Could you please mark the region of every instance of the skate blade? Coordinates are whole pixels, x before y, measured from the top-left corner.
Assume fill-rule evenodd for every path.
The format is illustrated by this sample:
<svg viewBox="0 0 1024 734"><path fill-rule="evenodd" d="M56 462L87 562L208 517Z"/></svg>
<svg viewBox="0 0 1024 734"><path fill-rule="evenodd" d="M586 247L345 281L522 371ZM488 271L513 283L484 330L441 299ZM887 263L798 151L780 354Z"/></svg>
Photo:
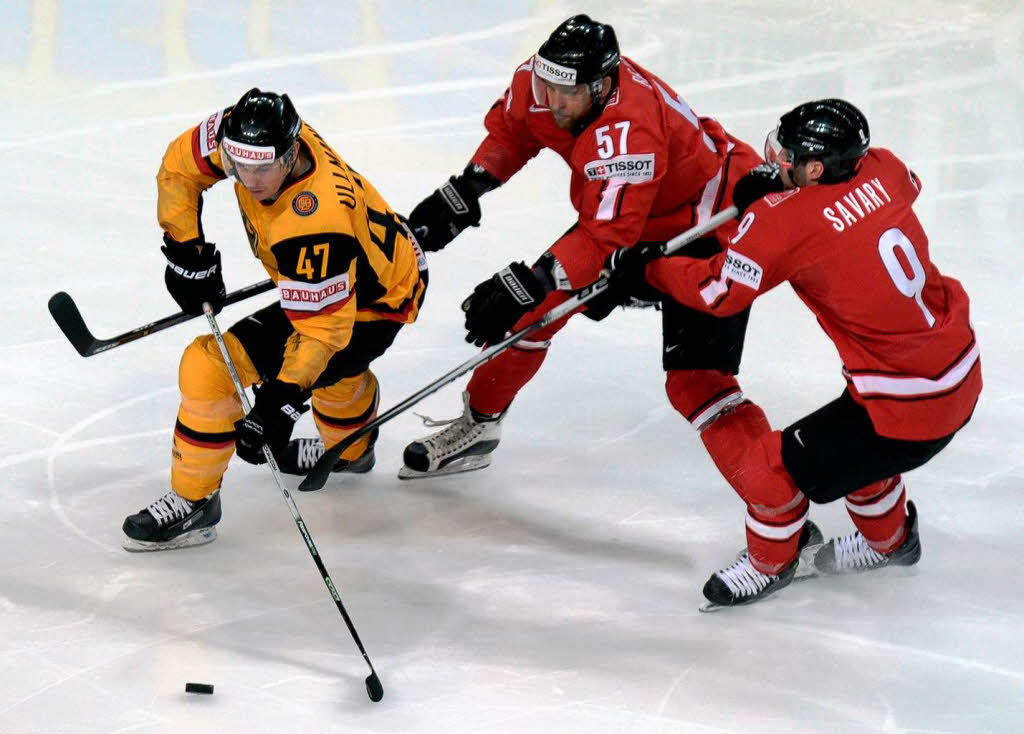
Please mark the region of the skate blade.
<svg viewBox="0 0 1024 734"><path fill-rule="evenodd" d="M816 577L821 573L814 564L814 557L818 550L825 544L810 545L801 550L799 561L794 577L794 581L801 581Z"/></svg>
<svg viewBox="0 0 1024 734"><path fill-rule="evenodd" d="M728 605L721 605L710 601L706 601L698 607L698 611L702 613L713 613L728 608Z"/></svg>
<svg viewBox="0 0 1024 734"><path fill-rule="evenodd" d="M122 542L123 549L129 552L148 552L172 550L188 547L204 545L214 541L217 537L216 527L206 527L185 533L169 541L159 542L151 542L139 541L125 536Z"/></svg>
<svg viewBox="0 0 1024 734"><path fill-rule="evenodd" d="M398 473L399 478L405 480L430 478L479 470L488 467L491 463L491 455L463 457L454 461L435 471L422 472L403 466Z"/></svg>

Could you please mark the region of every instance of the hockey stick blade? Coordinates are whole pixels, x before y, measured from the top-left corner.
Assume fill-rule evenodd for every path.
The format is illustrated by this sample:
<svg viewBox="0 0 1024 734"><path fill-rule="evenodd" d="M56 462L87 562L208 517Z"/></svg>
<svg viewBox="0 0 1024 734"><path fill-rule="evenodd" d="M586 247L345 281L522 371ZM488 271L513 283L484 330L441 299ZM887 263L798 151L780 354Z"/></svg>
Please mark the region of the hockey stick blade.
<svg viewBox="0 0 1024 734"><path fill-rule="evenodd" d="M108 339L98 339L91 333L72 297L67 292L58 292L49 299L48 306L50 313L63 333L81 356L88 357L131 342L192 319L197 315L179 312ZM274 288L275 284L269 278L227 294L222 306L227 306Z"/></svg>
<svg viewBox="0 0 1024 734"><path fill-rule="evenodd" d="M55 294L48 300L48 308L55 321L68 340L81 356L86 357L96 353L96 347L99 342L94 337L86 325L76 304L69 294L63 291Z"/></svg>

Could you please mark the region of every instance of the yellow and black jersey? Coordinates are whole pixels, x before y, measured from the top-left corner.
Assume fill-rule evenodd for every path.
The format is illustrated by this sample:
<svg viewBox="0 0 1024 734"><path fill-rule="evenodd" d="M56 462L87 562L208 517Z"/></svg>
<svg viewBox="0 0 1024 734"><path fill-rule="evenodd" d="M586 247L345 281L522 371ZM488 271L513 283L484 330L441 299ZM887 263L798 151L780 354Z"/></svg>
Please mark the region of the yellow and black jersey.
<svg viewBox="0 0 1024 734"><path fill-rule="evenodd" d="M235 182L235 191L250 246L278 287L281 305L296 330L287 345L280 379L307 387L315 381L333 354L347 346L355 321L390 320L409 324L416 319L425 288L420 272L426 268L425 258L411 234L372 185L350 167L311 127L303 123L299 138L301 150L313 165L304 175L288 180L275 202L256 201L244 186ZM218 150L217 130L230 109L215 114L174 140L167 149L158 176L158 216L161 227L178 243L203 237L201 221L202 192L226 177Z"/></svg>

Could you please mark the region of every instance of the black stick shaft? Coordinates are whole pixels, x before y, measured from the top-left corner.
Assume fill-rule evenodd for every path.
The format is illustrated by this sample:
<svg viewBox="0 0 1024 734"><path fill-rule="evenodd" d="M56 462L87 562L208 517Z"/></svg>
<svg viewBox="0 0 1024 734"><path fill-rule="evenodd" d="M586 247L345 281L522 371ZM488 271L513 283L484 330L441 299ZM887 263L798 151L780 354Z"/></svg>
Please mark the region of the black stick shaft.
<svg viewBox="0 0 1024 734"><path fill-rule="evenodd" d="M49 299L48 306L50 313L62 331L81 356L88 357L123 345L195 318L195 315L178 312L110 338L102 339L94 337L71 296L65 292L58 292ZM275 288L273 281L267 279L232 292L225 297L224 305L230 305Z"/></svg>

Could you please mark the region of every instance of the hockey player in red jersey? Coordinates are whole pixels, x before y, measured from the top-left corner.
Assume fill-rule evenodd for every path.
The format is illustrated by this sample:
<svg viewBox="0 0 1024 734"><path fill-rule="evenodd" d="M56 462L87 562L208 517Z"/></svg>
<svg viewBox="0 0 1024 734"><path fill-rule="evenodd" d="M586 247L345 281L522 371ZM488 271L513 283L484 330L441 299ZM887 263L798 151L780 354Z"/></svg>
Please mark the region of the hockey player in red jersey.
<svg viewBox="0 0 1024 734"><path fill-rule="evenodd" d="M579 14L559 25L535 55L517 69L509 87L486 114L487 135L462 174L454 177L414 208L408 219L425 250L439 251L464 229L480 223L479 197L507 181L545 147L560 155L571 168L570 197L579 219L531 267L516 261L477 287L464 303L468 340L480 346L500 341L510 329L523 327L598 278L606 258L619 247L669 239L730 205L733 183L762 160L752 148L728 135L714 119L698 117L669 85L628 58L621 57L612 27ZM569 317L543 328L475 371L464 396L464 414L443 430L407 446L403 478L452 473L486 467L500 438L501 423L517 392L539 371L552 337ZM735 410L764 414L744 397L736 379L748 315L746 309L723 321L668 301L663 311L665 385L672 404L698 431ZM720 466L734 463L736 456L728 449L711 455ZM707 256L720 250L716 242L702 241Z"/></svg>
<svg viewBox="0 0 1024 734"><path fill-rule="evenodd" d="M824 503L843 497L857 531L802 552L818 573L841 573L917 563L921 553L915 505L907 501L902 473L921 466L941 450L970 419L982 386L979 350L969 318L969 300L959 281L942 275L930 259L928 239L912 209L921 187L918 177L889 150L869 147L869 127L862 113L844 100L828 99L802 104L783 116L766 143L767 162L737 183L734 198L743 215L726 251L708 260L674 257L646 264L624 250L611 277L613 301L653 286L686 305L725 317L746 310L757 296L786 281L813 312L840 354L847 386L841 397L779 432L765 424L705 431L705 442L741 447L746 457L733 483L747 506L747 554L709 579L703 593L714 606L753 602L788 584L796 573L809 501Z"/></svg>

